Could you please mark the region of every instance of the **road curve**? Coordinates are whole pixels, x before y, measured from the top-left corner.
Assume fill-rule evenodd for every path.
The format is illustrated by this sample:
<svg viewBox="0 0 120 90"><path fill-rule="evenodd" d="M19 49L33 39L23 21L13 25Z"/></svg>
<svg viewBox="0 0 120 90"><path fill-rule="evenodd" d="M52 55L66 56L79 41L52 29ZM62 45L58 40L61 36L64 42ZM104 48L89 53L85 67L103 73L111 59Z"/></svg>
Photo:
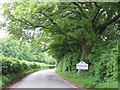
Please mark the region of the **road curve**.
<svg viewBox="0 0 120 90"><path fill-rule="evenodd" d="M67 81L66 80L55 73L54 69L46 69L48 70L43 70L35 72L29 75L23 79L19 82L13 85L11 88L76 88L76 87Z"/></svg>

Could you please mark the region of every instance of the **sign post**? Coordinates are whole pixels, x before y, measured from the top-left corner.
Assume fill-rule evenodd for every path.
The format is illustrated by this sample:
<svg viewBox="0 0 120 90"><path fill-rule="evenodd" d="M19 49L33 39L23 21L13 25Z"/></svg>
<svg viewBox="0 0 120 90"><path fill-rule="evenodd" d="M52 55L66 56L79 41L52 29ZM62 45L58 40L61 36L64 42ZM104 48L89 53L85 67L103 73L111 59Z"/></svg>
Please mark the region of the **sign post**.
<svg viewBox="0 0 120 90"><path fill-rule="evenodd" d="M87 65L84 61L80 61L77 65L76 63L76 69L78 69L78 73L80 73L80 70L88 70L88 63Z"/></svg>

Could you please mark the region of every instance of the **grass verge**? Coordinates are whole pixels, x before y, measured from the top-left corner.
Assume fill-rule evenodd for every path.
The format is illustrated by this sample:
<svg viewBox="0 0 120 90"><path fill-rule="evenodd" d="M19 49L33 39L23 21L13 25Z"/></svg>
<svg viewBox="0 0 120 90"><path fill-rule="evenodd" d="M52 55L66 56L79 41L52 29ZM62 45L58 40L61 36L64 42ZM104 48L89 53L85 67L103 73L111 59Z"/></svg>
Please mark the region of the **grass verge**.
<svg viewBox="0 0 120 90"><path fill-rule="evenodd" d="M19 81L19 80L27 75L36 71L42 70L44 69L34 69L32 70L24 71L24 72L16 74L13 74L5 76L0 76L2 79L0 83L0 87L1 86L0 88L6 88L8 87L15 82Z"/></svg>
<svg viewBox="0 0 120 90"><path fill-rule="evenodd" d="M66 73L56 72L57 74L65 78L66 78L71 81L82 85L82 87L87 88L118 88L118 82L116 81L100 82L102 83L95 82L97 81L97 78L96 77L91 75L87 72L83 72L78 74L79 73Z"/></svg>

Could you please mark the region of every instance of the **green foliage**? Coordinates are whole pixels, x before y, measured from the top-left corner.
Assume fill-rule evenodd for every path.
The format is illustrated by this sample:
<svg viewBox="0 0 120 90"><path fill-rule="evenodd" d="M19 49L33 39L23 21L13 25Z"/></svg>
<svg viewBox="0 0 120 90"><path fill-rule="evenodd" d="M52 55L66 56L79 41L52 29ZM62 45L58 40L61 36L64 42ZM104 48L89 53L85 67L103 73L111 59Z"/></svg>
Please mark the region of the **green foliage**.
<svg viewBox="0 0 120 90"><path fill-rule="evenodd" d="M37 43L33 45L32 44L30 45L26 42L25 41L21 42L12 38L8 37L6 38L2 38L4 39L0 40L0 53L5 56L8 57L12 57L17 58L21 60L25 60L38 62L42 63L51 64L55 64L54 61L55 60L46 53L47 52L42 52L42 49L40 45L39 47Z"/></svg>
<svg viewBox="0 0 120 90"><path fill-rule="evenodd" d="M23 60L21 61L15 58L10 57L6 57L2 56L0 58L2 61L2 75L8 75L12 74L19 73L29 70L35 69L40 68L38 69L43 69L47 68L46 64L41 63L43 64L41 64L36 62L30 62Z"/></svg>
<svg viewBox="0 0 120 90"><path fill-rule="evenodd" d="M100 83L95 86L96 90L97 88L101 88L112 89L116 88L116 90L118 89L118 85L119 86L117 81L109 81L107 82Z"/></svg>
<svg viewBox="0 0 120 90"><path fill-rule="evenodd" d="M2 89L5 85L10 85L8 84L12 82L16 79L19 79L20 78L24 75L29 74L29 73L41 70L39 67L38 69L34 69L25 71L18 73L8 75L4 76L2 74L1 78L2 78L1 85Z"/></svg>
<svg viewBox="0 0 120 90"><path fill-rule="evenodd" d="M34 43L38 45L36 46L31 49L34 53L32 57L29 58L36 59L33 61L37 61L41 58L40 57L44 57L43 53L38 52L40 51L39 46L44 48L43 51L45 50L46 51L56 59L58 64L57 70L61 72L76 72L75 65L81 60L83 60L89 64L89 73L96 77L99 82L112 80L115 81L118 79L118 62L119 52L117 47L116 44L118 45L119 33L120 11L119 6L120 8L120 2L107 3L105 2L89 2L91 3L84 2L86 3L80 2L72 2L42 3L19 2L15 2L13 3L9 3L3 4L5 18L10 22L6 22L6 25L10 34L12 34L19 39L22 38L22 40L32 40L33 42L33 47ZM38 34L27 33L28 30L37 32ZM45 61L46 57L44 60L43 59L39 61ZM34 38L32 37L36 37L36 41Z"/></svg>
<svg viewBox="0 0 120 90"><path fill-rule="evenodd" d="M119 58L118 56L120 55L119 52L119 44L117 40L115 39L112 40L112 42L108 40L104 41L101 39L100 39L94 43L94 47L93 45L91 53L88 55L87 59L89 60L89 70L88 72L84 72L82 71L77 77L77 79L82 77L83 79L82 81L80 78L80 81L78 80L78 83L80 83L84 85L84 87L89 87L93 85L94 87L99 88L117 88L118 86L118 68L120 71L118 64ZM70 77L68 76L66 77L70 78L73 78L71 77L75 75L72 75L73 72L76 72L76 63L80 62L79 61L79 57L78 53L73 52L75 53L71 54L66 54L58 64L58 68L57 66L56 71L60 73L60 72L64 72L61 74L68 75L68 73L66 74L66 72L69 72L70 75L71 73ZM90 78L90 82L86 81L86 80L84 81L85 78L89 78L89 74L94 79L95 83L91 84L92 80ZM85 77L80 75L83 74L88 75ZM71 79L69 80L76 81L77 83L77 80L73 80ZM113 84L109 84L111 83L113 82ZM76 77L72 77L74 78ZM71 70L72 69L74 70Z"/></svg>
<svg viewBox="0 0 120 90"><path fill-rule="evenodd" d="M62 58L62 59L58 64L56 70L58 72L76 72L77 70L76 69L76 65L79 61L79 55L76 53L72 54L70 53L64 56L64 58Z"/></svg>
<svg viewBox="0 0 120 90"><path fill-rule="evenodd" d="M2 76L0 74L0 88L2 88Z"/></svg>
<svg viewBox="0 0 120 90"><path fill-rule="evenodd" d="M4 56L8 57L12 57L17 58L21 60L25 59L26 60L34 60L34 56L35 57L30 51L30 47L24 42L21 42L17 40L15 40L9 37L5 38L4 38L0 40L0 52L1 50L0 54L1 52Z"/></svg>
<svg viewBox="0 0 120 90"><path fill-rule="evenodd" d="M23 60L21 61L17 59L12 57L8 57L0 56L0 60L2 60L2 86L6 85L12 81L16 78L18 78L24 74L28 74L27 73L35 71L49 68L50 65L44 64L45 63L31 62Z"/></svg>
<svg viewBox="0 0 120 90"><path fill-rule="evenodd" d="M99 81L107 81L112 80L117 81L118 79L118 54L119 56L118 48L118 44L116 45L117 42L115 40L114 44L108 41L106 41L106 45L104 42L103 44L107 46L102 47L98 45L95 46L93 50L93 52L96 54L90 54L88 57L90 61L91 65L90 64L89 72L96 76L97 77ZM103 49L105 48L106 50Z"/></svg>
<svg viewBox="0 0 120 90"><path fill-rule="evenodd" d="M78 73L70 73L70 72L69 73L56 72L58 74L68 79L67 79L72 81L76 83L80 83L80 84L83 84L80 87L84 87L84 84L88 84L88 82L91 83L92 79L93 79L94 82L94 78L90 76L88 77L87 75L87 73L79 73L79 74ZM88 87L90 87L89 85ZM89 77L90 77L90 78ZM89 78L89 79L88 78ZM90 80L89 80L90 79ZM87 83L86 83L87 82Z"/></svg>
<svg viewBox="0 0 120 90"><path fill-rule="evenodd" d="M99 83L97 82L97 78L94 78L96 77L90 74L88 73L90 72L84 72L77 74L79 73L64 73L58 72L56 73L68 79L69 80L73 81L73 82L81 84L78 86L80 87L91 88L95 87L93 88L96 90L97 87L97 90L100 88L118 88L118 82L116 81L110 81Z"/></svg>

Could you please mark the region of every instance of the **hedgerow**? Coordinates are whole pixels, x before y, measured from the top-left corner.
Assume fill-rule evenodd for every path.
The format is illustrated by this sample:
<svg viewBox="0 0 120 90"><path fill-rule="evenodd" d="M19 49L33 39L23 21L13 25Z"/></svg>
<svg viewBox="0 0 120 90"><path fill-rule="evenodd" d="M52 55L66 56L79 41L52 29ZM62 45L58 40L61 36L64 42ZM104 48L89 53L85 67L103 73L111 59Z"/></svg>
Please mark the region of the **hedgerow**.
<svg viewBox="0 0 120 90"><path fill-rule="evenodd" d="M76 66L76 65L79 61L79 55L76 53L70 54L70 53L66 55L64 56L66 57L62 58L62 59L58 64L56 68L56 71L59 72L76 72L77 71Z"/></svg>
<svg viewBox="0 0 120 90"><path fill-rule="evenodd" d="M49 68L47 67L49 66L43 63L33 62L31 62L23 60L22 61L17 59L17 58L8 57L2 56L0 56L0 60L2 60L2 84L3 86L8 83L11 82L11 81L19 76L23 75L21 74L26 74L28 72L32 72L38 70Z"/></svg>
<svg viewBox="0 0 120 90"><path fill-rule="evenodd" d="M94 50L90 51L95 53L90 53L87 58L89 61L89 68L87 72L85 71L81 71L81 73L89 73L88 78L90 74L92 76L95 78L95 82L94 80L96 87L98 85L99 87L99 83L106 83L113 82L117 82L119 78L120 67L118 66L120 54L119 53L119 44L116 42L113 43L109 42L110 43L106 42L108 44L103 43L103 44L107 45L103 47L99 46L99 44L93 46L95 47L91 48ZM63 73L72 73L77 71L76 66L76 64L80 61L79 58L79 54L75 52L71 54L70 53L65 55L62 59L58 64L56 70L56 72ZM91 80L92 82L92 79Z"/></svg>

